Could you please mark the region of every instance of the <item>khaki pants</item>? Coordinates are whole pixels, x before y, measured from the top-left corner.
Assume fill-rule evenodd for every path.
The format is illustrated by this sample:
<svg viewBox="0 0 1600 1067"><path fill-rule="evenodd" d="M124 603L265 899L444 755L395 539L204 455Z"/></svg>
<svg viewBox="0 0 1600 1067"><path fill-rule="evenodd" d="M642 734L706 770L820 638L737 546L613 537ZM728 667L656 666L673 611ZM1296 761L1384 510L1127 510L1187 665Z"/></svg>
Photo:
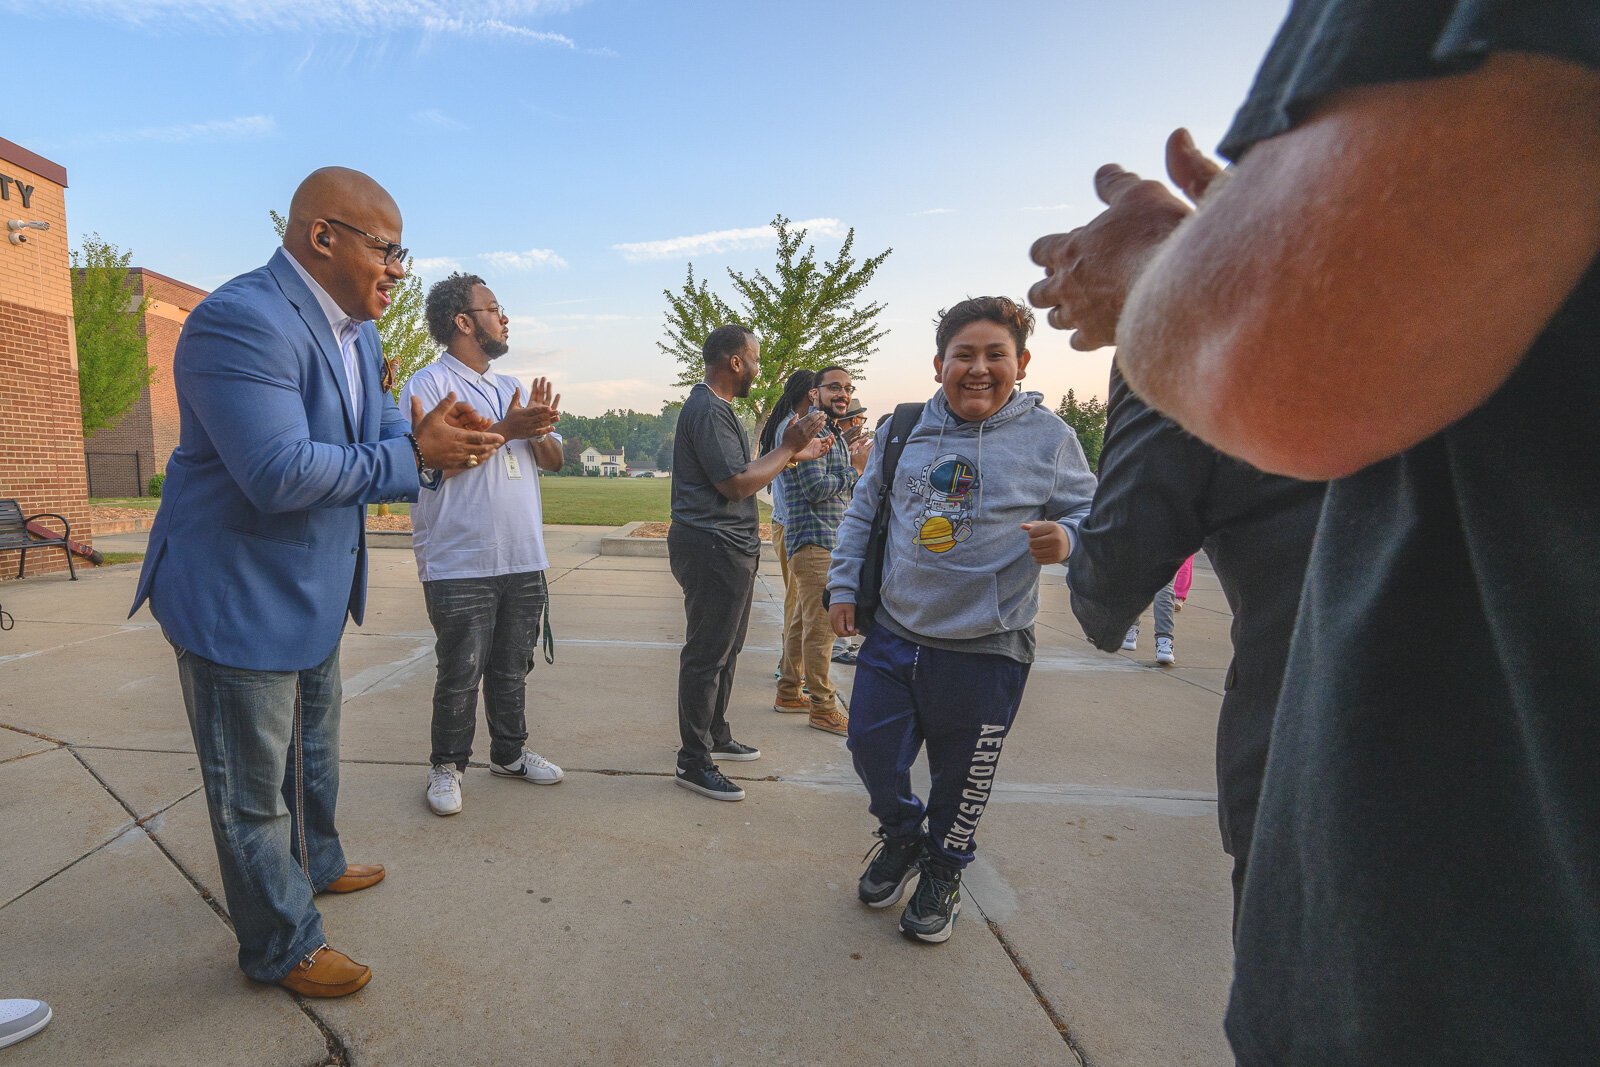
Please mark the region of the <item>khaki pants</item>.
<svg viewBox="0 0 1600 1067"><path fill-rule="evenodd" d="M779 562L785 591L782 635L777 696L778 700L795 701L802 699L800 597L793 583L788 555L786 550L783 524L771 523L772 543Z"/></svg>
<svg viewBox="0 0 1600 1067"><path fill-rule="evenodd" d="M798 606L802 670L809 690L812 717L825 716L838 711L836 695L829 677L833 634L822 602L831 563L831 551L809 543L789 554L790 591Z"/></svg>

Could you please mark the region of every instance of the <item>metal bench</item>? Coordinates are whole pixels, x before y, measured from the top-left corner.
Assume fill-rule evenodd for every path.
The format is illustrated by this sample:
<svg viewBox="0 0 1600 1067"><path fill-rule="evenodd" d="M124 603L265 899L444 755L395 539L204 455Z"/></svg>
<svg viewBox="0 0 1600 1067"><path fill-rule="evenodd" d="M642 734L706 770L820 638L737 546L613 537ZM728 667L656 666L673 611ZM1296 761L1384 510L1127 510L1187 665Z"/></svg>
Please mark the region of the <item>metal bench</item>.
<svg viewBox="0 0 1600 1067"><path fill-rule="evenodd" d="M52 513L42 513L24 517L16 499L0 499L0 551L20 550L18 578L24 577L26 554L30 549L59 547L64 553L69 569L70 580L77 580L70 547L70 525L63 515ZM59 537L37 536L29 530L29 525L37 520L46 518L55 519L62 525L63 531Z"/></svg>

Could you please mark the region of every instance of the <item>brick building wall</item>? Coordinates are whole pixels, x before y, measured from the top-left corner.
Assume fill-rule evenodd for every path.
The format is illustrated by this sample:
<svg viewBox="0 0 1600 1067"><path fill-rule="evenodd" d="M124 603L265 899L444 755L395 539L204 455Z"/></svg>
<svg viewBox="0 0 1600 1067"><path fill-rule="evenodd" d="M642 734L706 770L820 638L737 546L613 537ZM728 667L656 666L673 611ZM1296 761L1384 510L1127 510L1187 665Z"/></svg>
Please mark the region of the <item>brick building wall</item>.
<svg viewBox="0 0 1600 1067"><path fill-rule="evenodd" d="M114 426L94 431L85 443L92 492L97 496L141 496L153 474L164 473L168 459L178 443L178 409L171 369L177 340L187 316L207 292L141 267L128 271L135 302L147 294L151 301L140 327L146 339L151 378L146 390Z"/></svg>
<svg viewBox="0 0 1600 1067"><path fill-rule="evenodd" d="M26 230L27 244L10 244L0 228L0 497L17 499L24 513L57 512L68 517L75 541L91 542L72 310L65 204L66 172L62 167L0 138L0 222L14 219L48 222L49 231ZM27 557L28 575L66 569L60 551L33 551ZM0 552L0 580L16 576L18 552Z"/></svg>

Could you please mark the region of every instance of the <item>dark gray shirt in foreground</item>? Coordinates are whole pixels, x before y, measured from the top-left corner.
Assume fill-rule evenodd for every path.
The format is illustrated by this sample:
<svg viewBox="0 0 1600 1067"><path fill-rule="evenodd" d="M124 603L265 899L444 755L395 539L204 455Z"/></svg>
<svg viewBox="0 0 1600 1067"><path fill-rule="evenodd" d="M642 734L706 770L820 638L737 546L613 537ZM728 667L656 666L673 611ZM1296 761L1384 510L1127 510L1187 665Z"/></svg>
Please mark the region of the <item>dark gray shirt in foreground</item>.
<svg viewBox="0 0 1600 1067"><path fill-rule="evenodd" d="M754 495L735 503L719 493L715 485L743 471L752 461L748 440L731 405L713 392L705 383L695 384L680 414L674 442L671 502L672 523L715 536L733 548L751 555L759 553L758 511Z"/></svg>

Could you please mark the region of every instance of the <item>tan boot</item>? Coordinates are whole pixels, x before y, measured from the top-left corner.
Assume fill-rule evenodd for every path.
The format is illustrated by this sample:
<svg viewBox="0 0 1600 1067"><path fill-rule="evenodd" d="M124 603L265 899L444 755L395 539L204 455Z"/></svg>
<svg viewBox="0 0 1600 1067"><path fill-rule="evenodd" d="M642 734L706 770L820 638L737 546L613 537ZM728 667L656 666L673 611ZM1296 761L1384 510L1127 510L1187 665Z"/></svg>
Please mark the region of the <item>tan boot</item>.
<svg viewBox="0 0 1600 1067"><path fill-rule="evenodd" d="M302 996L318 998L334 998L349 995L364 987L372 977L371 969L352 960L344 954L324 944L301 960L290 973L280 980L278 984Z"/></svg>
<svg viewBox="0 0 1600 1067"><path fill-rule="evenodd" d="M848 717L838 710L834 710L820 715L814 712L811 714L809 724L812 728L842 736L848 736Z"/></svg>

